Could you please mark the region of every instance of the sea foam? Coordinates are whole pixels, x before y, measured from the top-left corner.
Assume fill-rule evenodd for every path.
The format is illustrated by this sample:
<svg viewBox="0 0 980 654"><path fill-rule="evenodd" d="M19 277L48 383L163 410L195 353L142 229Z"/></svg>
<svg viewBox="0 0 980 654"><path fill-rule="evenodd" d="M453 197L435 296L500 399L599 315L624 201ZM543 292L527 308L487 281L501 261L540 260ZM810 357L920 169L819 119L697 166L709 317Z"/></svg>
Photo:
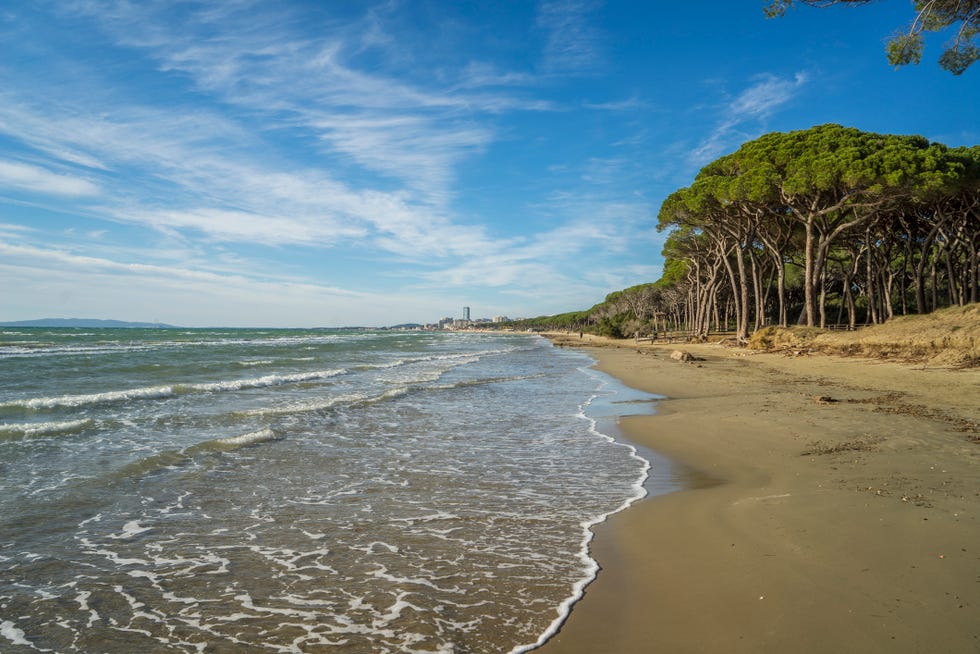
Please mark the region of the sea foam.
<svg viewBox="0 0 980 654"><path fill-rule="evenodd" d="M90 394L67 395L52 397L44 397L10 401L2 405L8 407L19 407L34 410L50 409L64 407L78 407L86 405L118 402L136 399L156 399L172 397L176 394L173 386L155 386Z"/></svg>
<svg viewBox="0 0 980 654"><path fill-rule="evenodd" d="M22 423L0 424L0 439L4 438L33 437L72 433L76 433L93 424L92 419L79 419L81 420L58 421L34 423Z"/></svg>

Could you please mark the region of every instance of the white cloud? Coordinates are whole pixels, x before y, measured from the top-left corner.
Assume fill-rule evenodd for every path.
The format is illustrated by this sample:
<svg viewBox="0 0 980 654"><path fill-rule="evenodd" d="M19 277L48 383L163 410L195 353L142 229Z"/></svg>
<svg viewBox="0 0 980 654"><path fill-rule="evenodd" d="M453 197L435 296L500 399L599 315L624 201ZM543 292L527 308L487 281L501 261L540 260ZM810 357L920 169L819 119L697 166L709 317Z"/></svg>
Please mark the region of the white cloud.
<svg viewBox="0 0 980 654"><path fill-rule="evenodd" d="M692 163L703 164L716 158L742 141L753 138L763 131L762 124L778 109L795 99L808 82L808 75L804 72L798 72L791 78L780 78L771 74L764 74L756 77L754 83L741 92L721 109L721 118L709 136L702 141L693 151L690 156Z"/></svg>
<svg viewBox="0 0 980 654"><path fill-rule="evenodd" d="M738 95L730 105L730 110L733 120L743 121L751 118L765 118L776 108L786 103L795 97L799 90L808 81L808 76L802 72L797 72L792 79L781 79L772 75L763 75L759 77L757 82Z"/></svg>
<svg viewBox="0 0 980 654"><path fill-rule="evenodd" d="M136 178L103 197L98 209L105 218L172 231L191 230L217 240L268 245L297 244L327 246L357 240L398 254L422 258L459 255L496 246L482 228L454 225L442 209L412 198L411 192L400 188L392 191L359 190L312 166L296 172L280 169L286 164L262 160L263 142L225 118L200 110L175 117L169 110L119 106L110 120L101 117L65 114L22 103L16 107L0 105L0 116L8 134L36 143L57 144L93 152L113 168L124 169ZM415 157L414 167L421 170L438 156L420 152L433 141L420 140L416 156L408 146L403 151L408 159ZM66 189L69 178L47 180L59 183ZM435 165L435 174L449 163ZM35 182L42 176L33 168ZM439 138L453 139L452 132Z"/></svg>
<svg viewBox="0 0 980 654"><path fill-rule="evenodd" d="M84 108L73 91L61 96L55 86L9 96L0 105L0 130L51 156L107 172L99 178L113 189L98 209L111 220L141 224L173 234L190 231L212 239L273 245L298 244L329 246L352 241L422 261L501 248L485 228L456 224L450 209L456 172L465 160L493 143L495 133L479 115L520 107L523 102L498 89L509 83L527 84L525 75L489 74L487 69L461 62L457 78L440 87L427 78L422 81L357 68L349 60L367 47L399 48L397 39L381 39L382 24L373 11L370 16L373 34L368 45L358 38L357 21L326 25L315 41L299 36L293 15L266 4L258 17L245 4L189 5L178 23L156 5L93 2L72 6L97 21L118 44L148 53L170 77L186 77L209 99L223 104L152 106L101 87L86 91ZM277 140L284 131L289 139L320 150L319 156L294 164ZM242 111L225 111L229 103Z"/></svg>
<svg viewBox="0 0 980 654"><path fill-rule="evenodd" d="M34 231L33 228L24 225L5 223L0 223L0 234L22 235L26 233Z"/></svg>
<svg viewBox="0 0 980 654"><path fill-rule="evenodd" d="M414 82L401 71L386 73L384 68L361 69L352 61L369 49L383 49L388 60L404 59L398 49L410 47L395 38L382 38L383 25L377 11L343 22L325 22L316 39L311 39L297 29L302 18L276 6L226 5L218 12L206 4L189 6L179 24L161 15L161 10L141 4L92 4L91 13L121 45L144 51L159 62L160 71L187 78L204 93L263 117L269 127L307 130L325 146L325 152L339 154L367 170L402 181L419 194L422 201L439 203L447 200L457 164L493 140L492 131L473 122L474 114L519 108L539 110L545 108L541 103L522 101L508 95L505 84L527 84L525 75L487 74L486 69L461 62L456 80L440 85L433 77L419 74Z"/></svg>
<svg viewBox="0 0 980 654"><path fill-rule="evenodd" d="M16 162L0 160L0 187L6 186L10 188L60 196L94 196L100 193L99 186L89 180L75 176L58 173L37 166Z"/></svg>
<svg viewBox="0 0 980 654"><path fill-rule="evenodd" d="M309 117L310 125L316 129L321 140L329 145L330 149L346 154L363 167L402 179L429 199L441 205L453 180L456 165L464 158L490 143L493 137L488 129L473 125L448 123L439 129L434 126L432 118L414 115L362 114L354 116L331 114Z"/></svg>
<svg viewBox="0 0 980 654"><path fill-rule="evenodd" d="M598 31L590 24L589 15L596 7L596 3L589 0L545 0L538 6L537 25L545 31L544 65L546 71L555 73L591 71L595 69L601 58L600 49L601 40Z"/></svg>

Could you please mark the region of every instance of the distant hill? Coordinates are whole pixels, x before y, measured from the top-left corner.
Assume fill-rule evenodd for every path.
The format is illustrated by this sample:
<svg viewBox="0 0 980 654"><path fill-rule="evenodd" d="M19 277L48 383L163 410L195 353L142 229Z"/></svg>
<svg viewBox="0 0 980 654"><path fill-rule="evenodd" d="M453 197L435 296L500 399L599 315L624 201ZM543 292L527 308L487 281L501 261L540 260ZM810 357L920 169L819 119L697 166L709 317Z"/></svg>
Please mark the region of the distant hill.
<svg viewBox="0 0 980 654"><path fill-rule="evenodd" d="M94 328L173 328L177 326L161 323L135 322L112 320L66 318L47 318L42 319L23 321L0 322L0 326L11 327L61 327Z"/></svg>

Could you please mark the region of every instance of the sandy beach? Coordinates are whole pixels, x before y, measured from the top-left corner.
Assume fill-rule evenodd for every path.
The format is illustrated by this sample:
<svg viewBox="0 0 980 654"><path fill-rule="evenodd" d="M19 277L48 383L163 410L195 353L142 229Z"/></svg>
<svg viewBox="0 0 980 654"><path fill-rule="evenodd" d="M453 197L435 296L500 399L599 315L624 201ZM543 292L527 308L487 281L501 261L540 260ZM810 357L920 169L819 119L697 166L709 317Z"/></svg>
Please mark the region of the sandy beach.
<svg viewBox="0 0 980 654"><path fill-rule="evenodd" d="M823 355L760 354L713 345L637 345L575 335L553 338L558 345L587 346L601 369L633 387L666 396L653 416L626 417L620 425L628 438L690 468L701 482L688 490L644 500L599 526L592 552L603 568L556 637L539 650L542 654L720 652L979 652L980 644L980 369L955 370ZM699 361L678 362L668 356L674 349L691 352Z"/></svg>

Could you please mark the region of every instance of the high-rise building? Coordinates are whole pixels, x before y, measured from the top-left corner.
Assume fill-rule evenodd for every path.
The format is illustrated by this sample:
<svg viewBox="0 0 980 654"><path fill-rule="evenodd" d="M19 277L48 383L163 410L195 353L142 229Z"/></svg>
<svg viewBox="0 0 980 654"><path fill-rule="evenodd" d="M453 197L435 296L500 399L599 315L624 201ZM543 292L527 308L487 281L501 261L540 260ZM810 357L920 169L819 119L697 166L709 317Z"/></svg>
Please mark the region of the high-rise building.
<svg viewBox="0 0 980 654"><path fill-rule="evenodd" d="M468 321L470 320L470 307L464 305L463 310L463 320Z"/></svg>

